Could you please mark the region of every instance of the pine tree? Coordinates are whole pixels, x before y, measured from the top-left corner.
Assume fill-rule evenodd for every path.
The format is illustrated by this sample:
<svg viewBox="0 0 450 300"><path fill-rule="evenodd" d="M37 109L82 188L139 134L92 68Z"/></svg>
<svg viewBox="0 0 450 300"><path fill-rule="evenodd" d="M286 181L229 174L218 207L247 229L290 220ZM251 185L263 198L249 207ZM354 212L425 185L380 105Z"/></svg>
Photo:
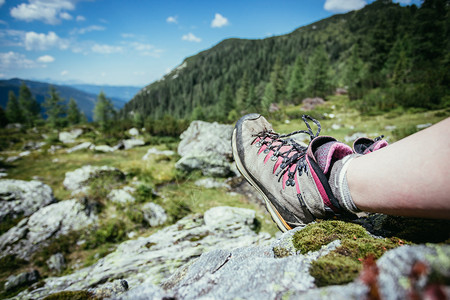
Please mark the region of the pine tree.
<svg viewBox="0 0 450 300"><path fill-rule="evenodd" d="M60 98L59 94L56 89L51 85L49 91L50 97L46 97L45 101L43 105L46 110L47 120L51 127L56 127L60 126L62 122L62 118L63 118L66 112L66 108L64 104L64 99Z"/></svg>
<svg viewBox="0 0 450 300"><path fill-rule="evenodd" d="M233 95L230 84L226 84L224 88L221 92L219 98L219 108L221 112L224 117L227 117L228 113L235 108L235 105Z"/></svg>
<svg viewBox="0 0 450 300"><path fill-rule="evenodd" d="M240 111L245 110L245 102L248 97L249 93L249 88L250 84L247 71L244 71L244 73L241 81L241 85L239 89L237 90L236 95L236 105L238 110Z"/></svg>
<svg viewBox="0 0 450 300"><path fill-rule="evenodd" d="M101 91L98 96L96 104L93 111L94 115L94 121L98 122L102 129L105 129L107 124L113 117L114 109L110 99L107 99L106 96L103 91Z"/></svg>
<svg viewBox="0 0 450 300"><path fill-rule="evenodd" d="M281 58L278 56L273 67L273 69L270 75L270 82L271 82L274 89L274 101L272 102L280 102L284 97L284 91L286 90L285 85L284 76L282 70Z"/></svg>
<svg viewBox="0 0 450 300"><path fill-rule="evenodd" d="M77 105L76 101L72 98L70 98L68 105L67 114L67 118L68 122L70 125L79 124L81 120L81 114Z"/></svg>
<svg viewBox="0 0 450 300"><path fill-rule="evenodd" d="M22 123L24 120L23 113L18 100L16 96L13 91L9 91L8 98L8 100L6 108L6 116L9 123Z"/></svg>
<svg viewBox="0 0 450 300"><path fill-rule="evenodd" d="M295 103L299 103L299 102L303 96L304 90L304 79L305 67L302 55L298 55L294 64L294 67L291 73L287 89L287 96L289 101L293 101Z"/></svg>
<svg viewBox="0 0 450 300"><path fill-rule="evenodd" d="M345 78L345 83L348 88L349 97L352 101L359 98L362 97L362 90L363 72L364 64L359 55L359 48L356 43L352 48L351 56L349 58L346 63Z"/></svg>
<svg viewBox="0 0 450 300"><path fill-rule="evenodd" d="M270 82L266 85L264 94L262 99L261 104L263 110L268 111L269 109L271 104L275 102L275 89L272 83L273 82Z"/></svg>
<svg viewBox="0 0 450 300"><path fill-rule="evenodd" d="M329 62L328 55L324 48L321 46L315 49L316 50L310 58L306 67L305 74L306 75L305 82L305 87L307 92L314 96L324 97L329 91L330 87L328 71L329 71Z"/></svg>
<svg viewBox="0 0 450 300"><path fill-rule="evenodd" d="M20 85L19 96L19 103L22 110L24 116L24 120L29 126L33 126L40 113L40 106L39 104L33 96L30 90L24 82L23 82L21 86Z"/></svg>
<svg viewBox="0 0 450 300"><path fill-rule="evenodd" d="M6 126L8 122L5 111L4 111L2 107L0 105L0 128L2 128Z"/></svg>

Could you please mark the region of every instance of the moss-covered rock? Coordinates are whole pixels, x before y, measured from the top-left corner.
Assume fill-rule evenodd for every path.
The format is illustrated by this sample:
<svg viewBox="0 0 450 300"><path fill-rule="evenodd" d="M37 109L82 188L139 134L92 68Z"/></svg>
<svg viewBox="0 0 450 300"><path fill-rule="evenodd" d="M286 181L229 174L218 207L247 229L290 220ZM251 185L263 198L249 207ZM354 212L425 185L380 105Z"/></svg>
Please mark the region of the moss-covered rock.
<svg viewBox="0 0 450 300"><path fill-rule="evenodd" d="M80 290L82 291L64 291L52 294L44 298L44 300L84 300L99 299L94 297L92 293L84 290Z"/></svg>
<svg viewBox="0 0 450 300"><path fill-rule="evenodd" d="M353 281L358 275L362 267L361 261L368 256L371 255L376 259L380 257L387 251L402 245L408 243L398 238L377 238L373 237L360 225L338 221L330 220L332 221L321 221L307 226L302 230L296 232L293 237L293 244L300 253L304 254L308 252L318 250L324 245L338 239L341 241L341 245L335 250L313 262L311 265L310 273L315 279L316 286L323 286L335 284L343 284Z"/></svg>

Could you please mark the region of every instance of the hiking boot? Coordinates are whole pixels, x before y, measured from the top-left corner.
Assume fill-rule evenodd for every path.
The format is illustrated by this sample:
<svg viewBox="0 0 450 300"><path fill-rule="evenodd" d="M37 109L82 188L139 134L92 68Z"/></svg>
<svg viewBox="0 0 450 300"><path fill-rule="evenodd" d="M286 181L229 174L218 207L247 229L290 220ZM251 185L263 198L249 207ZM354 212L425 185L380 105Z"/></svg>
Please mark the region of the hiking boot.
<svg viewBox="0 0 450 300"><path fill-rule="evenodd" d="M365 137L359 138L354 141L353 145L353 149L354 153L356 153L364 155L380 149L384 147L389 146L388 145L387 141L383 139L384 135L382 135L374 139L372 139Z"/></svg>
<svg viewBox="0 0 450 300"><path fill-rule="evenodd" d="M280 230L285 231L311 222L317 218L330 218L350 215L334 196L328 182L333 164L344 157L353 154L352 148L342 143L338 142L333 138L325 136L318 137L321 128L319 122L308 116L301 117L309 130L296 131L285 135L281 135L273 131L271 124L262 116L258 114L250 114L243 117L237 122L233 132L232 141L233 155L238 169L251 185L256 188L263 197L267 209ZM305 133L309 135L311 140L309 146L305 147L289 137L299 133ZM309 120L316 124L319 129L314 134L307 120Z"/></svg>

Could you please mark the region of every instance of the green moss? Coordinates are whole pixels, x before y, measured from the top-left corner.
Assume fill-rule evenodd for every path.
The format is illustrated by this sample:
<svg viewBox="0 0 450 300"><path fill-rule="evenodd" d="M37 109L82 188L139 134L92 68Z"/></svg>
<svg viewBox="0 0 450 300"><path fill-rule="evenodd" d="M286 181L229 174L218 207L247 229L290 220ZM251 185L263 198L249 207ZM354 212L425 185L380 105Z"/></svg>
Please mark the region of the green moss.
<svg viewBox="0 0 450 300"><path fill-rule="evenodd" d="M310 273L315 279L315 283L318 287L330 285L336 285L348 283L354 280L358 275L362 267L360 262L353 259L349 257L334 253L328 255L317 260L313 262L311 266Z"/></svg>
<svg viewBox="0 0 450 300"><path fill-rule="evenodd" d="M85 291L86 290L83 290L79 291L64 291L52 294L44 298L44 300L83 300L96 299L91 292Z"/></svg>
<svg viewBox="0 0 450 300"><path fill-rule="evenodd" d="M304 254L310 251L317 251L323 246L337 239L362 238L369 237L369 236L364 228L355 224L331 220L333 221L319 221L316 223L308 226L302 230L295 233L293 239L294 246L300 253Z"/></svg>
<svg viewBox="0 0 450 300"><path fill-rule="evenodd" d="M295 233L293 239L294 247L303 254L311 251L315 251L334 240L339 239L342 244L335 250L313 262L311 265L310 273L315 279L316 286L322 286L349 283L354 280L358 275L362 267L361 263L363 259L372 254L375 259L379 258L387 251L402 245L408 243L395 237L390 238L378 239L369 235L364 228L356 224L333 220L329 221L320 221L314 224L310 224L302 230Z"/></svg>

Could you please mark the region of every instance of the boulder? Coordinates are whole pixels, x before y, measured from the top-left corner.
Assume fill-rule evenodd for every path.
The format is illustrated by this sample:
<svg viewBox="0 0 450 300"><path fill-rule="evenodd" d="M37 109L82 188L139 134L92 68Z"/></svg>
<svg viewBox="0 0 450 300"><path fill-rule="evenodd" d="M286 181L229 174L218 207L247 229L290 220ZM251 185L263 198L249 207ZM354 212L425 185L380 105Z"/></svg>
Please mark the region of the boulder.
<svg viewBox="0 0 450 300"><path fill-rule="evenodd" d="M181 140L178 147L178 152L182 157L176 164L177 168L187 171L191 171L197 169L201 170L204 175L209 176L222 177L230 175L232 171L231 163L232 159L231 140L231 136L234 126L215 123L210 123L202 121L193 121L187 130L180 135Z"/></svg>
<svg viewBox="0 0 450 300"><path fill-rule="evenodd" d="M47 185L38 181L28 181L9 179L2 179L0 182L0 223L7 217L14 219L20 216L29 216L39 209L52 203L54 200L52 189Z"/></svg>
<svg viewBox="0 0 450 300"><path fill-rule="evenodd" d="M95 146L94 145L93 150L98 152L102 152L106 153L115 151L115 149L114 148L107 145L97 145L99 146Z"/></svg>
<svg viewBox="0 0 450 300"><path fill-rule="evenodd" d="M30 285L35 282L39 280L40 276L39 272L37 270L33 270L29 272L24 272L14 276L14 275L9 276L4 286L5 291L11 291L21 287Z"/></svg>
<svg viewBox="0 0 450 300"><path fill-rule="evenodd" d="M213 178L205 178L195 181L195 185L200 187L209 188L229 188L229 187L226 183L218 181Z"/></svg>
<svg viewBox="0 0 450 300"><path fill-rule="evenodd" d="M315 109L317 105L322 105L325 103L324 99L323 99L319 97L314 97L316 98L306 98L302 100L302 110L307 111L309 111Z"/></svg>
<svg viewBox="0 0 450 300"><path fill-rule="evenodd" d="M32 254L46 245L50 240L69 233L69 232L79 230L88 226L96 222L97 218L89 207L75 199L63 201L49 205L38 210L29 217L22 220L15 226L1 236L0 237L0 257L11 254L23 259L29 260Z"/></svg>
<svg viewBox="0 0 450 300"><path fill-rule="evenodd" d="M40 298L46 295L64 290L81 290L100 287L103 283L121 279L126 280L130 289L150 285L157 284L171 275L181 266L198 257L203 253L217 249L228 251L232 249L254 245L270 245L271 238L269 234L263 233L256 234L253 230L253 220L249 226L248 213L246 209L244 213L238 213L234 225L227 222L221 222L222 228L215 223L206 225L203 215L190 215L180 220L173 225L166 227L147 237L142 237L124 242L117 247L115 251L102 258L92 266L78 270L67 276L46 278L44 286L33 291L25 291L18 295L20 299L33 299ZM154 299L149 296L144 299ZM128 298L132 299L143 299L145 298ZM157 288L155 293L161 290Z"/></svg>
<svg viewBox="0 0 450 300"><path fill-rule="evenodd" d="M66 144L67 143L74 143L76 138L78 138L83 132L83 130L81 129L74 129L69 132L64 131L59 133L58 138L60 141Z"/></svg>
<svg viewBox="0 0 450 300"><path fill-rule="evenodd" d="M49 269L59 274L60 273L64 270L65 266L66 266L64 257L62 253L57 253L53 255L46 261L46 262Z"/></svg>
<svg viewBox="0 0 450 300"><path fill-rule="evenodd" d="M139 130L136 128L132 128L128 130L128 134L132 136L138 136L139 134Z"/></svg>
<svg viewBox="0 0 450 300"><path fill-rule="evenodd" d="M86 142L79 144L71 148L66 150L66 153L70 153L81 150L85 149L89 149L92 145L93 144L89 142Z"/></svg>
<svg viewBox="0 0 450 300"><path fill-rule="evenodd" d="M73 191L72 195L80 191L89 184L89 181L94 178L105 176L111 176L116 177L118 181L124 179L125 175L118 169L108 166L95 166L87 165L80 168L65 174L65 178L63 182L64 187L69 190Z"/></svg>
<svg viewBox="0 0 450 300"><path fill-rule="evenodd" d="M124 204L129 203L134 203L136 200L131 194L135 192L135 188L127 186L121 189L114 189L108 194L107 198L111 201L115 203L120 203Z"/></svg>
<svg viewBox="0 0 450 300"><path fill-rule="evenodd" d="M123 140L124 149L126 150L129 149L136 147L145 145L145 142L143 140L139 139L125 139L127 140Z"/></svg>
<svg viewBox="0 0 450 300"><path fill-rule="evenodd" d="M141 210L143 214L144 219L149 225L149 226L153 227L161 225L165 223L167 219L167 216L165 210L160 206L154 203L150 202L149 202L142 205Z"/></svg>
<svg viewBox="0 0 450 300"><path fill-rule="evenodd" d="M158 155L171 156L175 154L175 152L171 150L159 150L155 148L149 148L147 152L142 158L142 160L146 160L149 159L150 155Z"/></svg>

